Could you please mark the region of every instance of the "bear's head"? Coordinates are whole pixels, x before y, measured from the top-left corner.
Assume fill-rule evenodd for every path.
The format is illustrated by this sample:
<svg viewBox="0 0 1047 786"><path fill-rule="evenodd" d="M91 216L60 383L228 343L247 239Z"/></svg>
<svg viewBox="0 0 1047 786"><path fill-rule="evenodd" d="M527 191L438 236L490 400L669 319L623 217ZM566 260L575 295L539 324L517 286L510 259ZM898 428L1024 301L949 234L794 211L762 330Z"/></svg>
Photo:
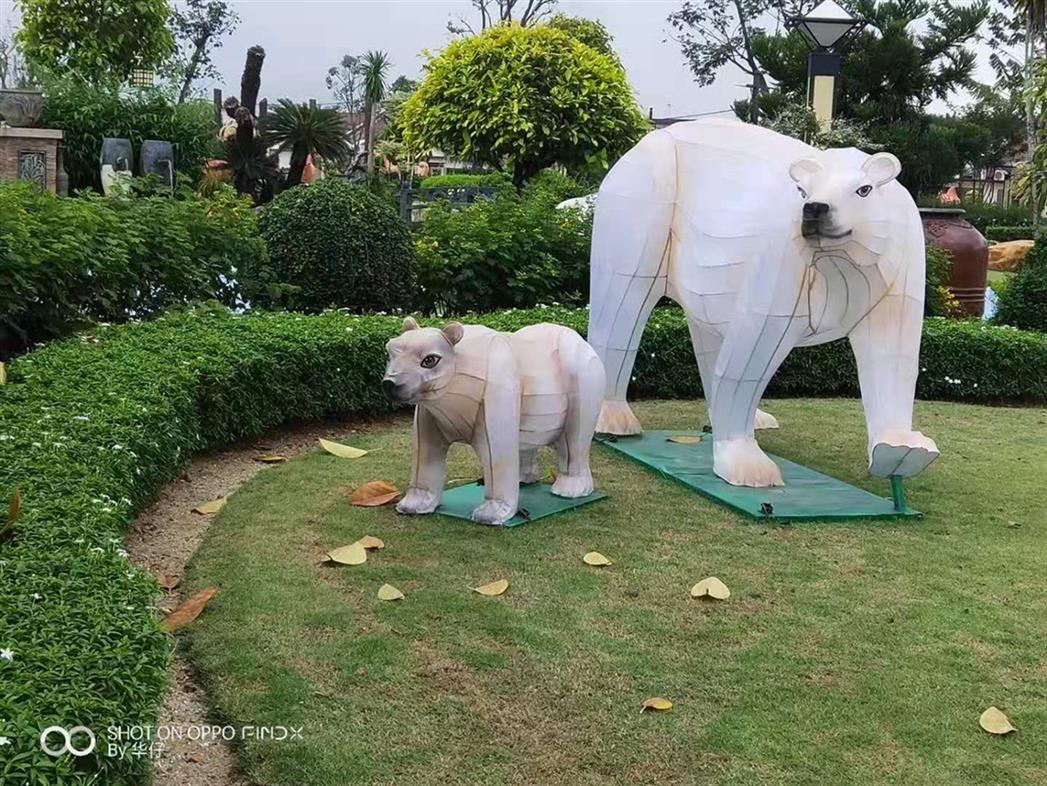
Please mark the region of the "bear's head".
<svg viewBox="0 0 1047 786"><path fill-rule="evenodd" d="M383 381L383 391L394 401L411 404L438 399L454 376L456 369L455 346L464 336L464 328L460 323L452 322L442 329L430 328L420 328L413 318L409 317L404 320L401 334L387 343L389 358Z"/></svg>
<svg viewBox="0 0 1047 786"><path fill-rule="evenodd" d="M879 153L867 158L859 150L823 150L816 156L799 159L790 166L789 172L803 200L801 220L802 236L817 248L841 246L853 235L874 224L886 222L892 214L897 187L889 188L901 171L900 161L891 153Z"/></svg>

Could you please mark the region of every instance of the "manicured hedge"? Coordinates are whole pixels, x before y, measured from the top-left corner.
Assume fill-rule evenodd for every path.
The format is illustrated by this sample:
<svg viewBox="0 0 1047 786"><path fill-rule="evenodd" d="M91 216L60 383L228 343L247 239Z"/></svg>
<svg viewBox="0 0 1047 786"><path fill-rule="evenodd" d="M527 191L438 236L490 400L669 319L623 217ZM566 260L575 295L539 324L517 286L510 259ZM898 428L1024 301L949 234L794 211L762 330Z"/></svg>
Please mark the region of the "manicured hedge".
<svg viewBox="0 0 1047 786"><path fill-rule="evenodd" d="M481 174L469 174L465 173L437 175L426 177L421 182L420 187L424 189L445 188L482 187L488 188L507 187L512 185L511 178L507 173L496 172Z"/></svg>
<svg viewBox="0 0 1047 786"><path fill-rule="evenodd" d="M107 726L150 723L163 696L170 640L160 627L152 601L157 588L151 577L129 566L119 547L125 526L195 452L259 433L283 421L340 413L369 414L388 410L380 390L385 341L399 330L399 317L267 314L238 317L216 310L201 310L151 321L96 329L89 340L77 336L24 356L11 365L8 384L0 386L0 501L20 489L24 506L13 537L0 545L0 650L12 650L13 660L0 659L0 734L12 742L0 749L0 783L25 782L53 786L138 783L146 766L145 758L106 756L105 744L85 759L51 759L40 751L37 735L48 725L87 725L103 740ZM922 397L973 401L1047 401L1047 335L961 322L929 320L926 325L919 393ZM681 311L671 308L657 310L646 330L635 374L635 396L694 397L701 389ZM794 352L774 380L772 395L850 395L858 390L853 361L844 343ZM489 314L476 320L507 331L540 321L555 321L585 330L585 310L540 309Z"/></svg>
<svg viewBox="0 0 1047 786"><path fill-rule="evenodd" d="M1023 226L990 226L986 228L985 235L989 241L998 243L1019 240L1030 240L1035 239L1036 229L1030 225Z"/></svg>

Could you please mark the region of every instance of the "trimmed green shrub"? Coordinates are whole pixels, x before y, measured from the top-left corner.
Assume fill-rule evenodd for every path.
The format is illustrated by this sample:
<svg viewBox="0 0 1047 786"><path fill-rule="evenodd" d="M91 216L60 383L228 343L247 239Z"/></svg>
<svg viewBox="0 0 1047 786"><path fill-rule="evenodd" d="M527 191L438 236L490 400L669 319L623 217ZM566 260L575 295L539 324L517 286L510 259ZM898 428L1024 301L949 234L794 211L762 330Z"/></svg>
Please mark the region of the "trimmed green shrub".
<svg viewBox="0 0 1047 786"><path fill-rule="evenodd" d="M991 242L1006 242L1018 240L1034 240L1036 229L1030 225L1019 226L989 226L984 233L987 239Z"/></svg>
<svg viewBox="0 0 1047 786"><path fill-rule="evenodd" d="M124 93L115 87L89 83L74 76L47 83L42 121L45 127L63 129L64 164L70 179L70 189L101 189L99 160L103 137L130 138L137 157L144 139L171 141L175 148L175 167L178 175L194 185L202 175L204 162L220 153L213 107L209 102L196 101L179 104L162 89L138 89Z"/></svg>
<svg viewBox="0 0 1047 786"><path fill-rule="evenodd" d="M1006 207L989 204L964 204L960 206L965 210L965 218L980 231L983 235L987 235L991 227L1002 226L1014 227L1030 225L1032 221L1030 209L1022 206Z"/></svg>
<svg viewBox="0 0 1047 786"><path fill-rule="evenodd" d="M928 244L926 248L925 301L925 316L949 316L955 314L958 304L948 288L953 261L951 253L936 246Z"/></svg>
<svg viewBox="0 0 1047 786"><path fill-rule="evenodd" d="M168 305L217 299L228 305L236 304L239 292L233 276L249 276L266 254L249 202L236 196L228 186L217 191L211 199L127 196L107 198L90 194L80 198L59 198L27 183L0 184L0 357L16 352L36 342L66 334L78 325L149 317Z"/></svg>
<svg viewBox="0 0 1047 786"><path fill-rule="evenodd" d="M1005 286L996 291L999 297L997 312L993 320L997 323L1027 330L1047 331L1047 242L1040 238L1036 243L1024 261L1018 272L1011 277Z"/></svg>
<svg viewBox="0 0 1047 786"><path fill-rule="evenodd" d="M260 229L268 245L271 269L258 283L269 286L251 294L254 302L279 304L292 309L315 312L331 307L363 312L387 311L411 308L416 286L415 255L409 232L393 207L364 187L349 184L339 179L325 179L316 183L284 191L261 214Z"/></svg>
<svg viewBox="0 0 1047 786"><path fill-rule="evenodd" d="M439 188L453 188L476 187L492 188L512 186L511 178L508 173L500 172L482 174L448 174L425 177L421 182L420 187L424 189Z"/></svg>
<svg viewBox="0 0 1047 786"><path fill-rule="evenodd" d="M0 734L12 740L0 761L1 782L61 786L128 786L141 782L148 760L131 755L109 756L105 744L85 758L50 758L39 749L39 733L49 725L87 725L103 740L106 727L152 723L163 694L171 641L162 631L152 602L158 587L152 577L130 566L119 548L124 528L165 483L175 478L193 453L256 435L281 422L338 413L368 415L389 411L380 385L385 363L384 343L399 331L399 318L375 316L260 314L239 317L217 309L203 309L143 323L98 328L91 343L76 337L25 355L11 365L8 384L0 386L0 500L6 502L19 489L24 503L13 533L0 540L0 649L12 650L12 661L0 660ZM925 323L919 396L978 402L1047 402L1047 335L934 318ZM682 310L656 309L643 336L631 395L695 398L701 389ZM771 395L855 395L858 386L853 360L845 341L793 352L771 383ZM509 331L544 320L585 330L587 311L556 308L495 313L467 320Z"/></svg>

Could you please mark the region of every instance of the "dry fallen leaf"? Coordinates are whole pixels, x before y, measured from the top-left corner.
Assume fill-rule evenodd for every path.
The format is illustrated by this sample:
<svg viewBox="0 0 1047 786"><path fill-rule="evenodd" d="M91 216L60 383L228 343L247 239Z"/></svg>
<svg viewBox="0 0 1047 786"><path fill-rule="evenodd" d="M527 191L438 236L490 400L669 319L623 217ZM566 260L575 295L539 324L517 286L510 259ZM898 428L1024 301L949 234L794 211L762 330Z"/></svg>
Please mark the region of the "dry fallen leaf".
<svg viewBox="0 0 1047 786"><path fill-rule="evenodd" d="M0 361L0 385L6 384L6 367L4 363Z"/></svg>
<svg viewBox="0 0 1047 786"><path fill-rule="evenodd" d="M176 576L172 576L168 574L163 574L157 578L157 582L160 588L170 592L177 588L180 583L180 578Z"/></svg>
<svg viewBox="0 0 1047 786"><path fill-rule="evenodd" d="M22 500L20 489L15 489L12 494L9 504L8 517L8 522L13 523L17 521L20 516Z"/></svg>
<svg viewBox="0 0 1047 786"><path fill-rule="evenodd" d="M171 632L191 623L199 616L207 605L219 592L219 587L210 587L195 594L177 606L163 621L162 625L167 631Z"/></svg>
<svg viewBox="0 0 1047 786"><path fill-rule="evenodd" d="M395 601L403 599L405 597L402 591L390 584L386 583L381 586L378 592L378 598L383 601Z"/></svg>
<svg viewBox="0 0 1047 786"><path fill-rule="evenodd" d="M331 454L339 457L352 459L359 458L367 454L369 451L320 438L319 443L324 450Z"/></svg>
<svg viewBox="0 0 1047 786"><path fill-rule="evenodd" d="M641 712L652 711L665 711L671 709L673 705L671 701L663 697L653 697L645 700L642 704Z"/></svg>
<svg viewBox="0 0 1047 786"><path fill-rule="evenodd" d="M279 463L284 462L288 459L283 455L271 454L262 454L256 457L257 461L265 463Z"/></svg>
<svg viewBox="0 0 1047 786"><path fill-rule="evenodd" d="M367 551L361 543L358 541L351 544L334 549L327 553L328 560L342 564L353 565L363 564L367 558Z"/></svg>
<svg viewBox="0 0 1047 786"><path fill-rule="evenodd" d="M208 515L215 514L221 510L226 503L226 497L221 497L216 499L203 503L194 508L193 512L203 515Z"/></svg>
<svg viewBox="0 0 1047 786"><path fill-rule="evenodd" d="M1007 716L995 706L991 706L982 713L979 719L979 723L982 729L991 734L998 735L1004 735L1017 730L1011 723Z"/></svg>
<svg viewBox="0 0 1047 786"><path fill-rule="evenodd" d="M716 577L709 577L699 582L692 587L690 592L691 596L695 598L706 597L718 600L725 600L730 597L730 590L721 580Z"/></svg>
<svg viewBox="0 0 1047 786"><path fill-rule="evenodd" d="M595 551L587 552L583 557L583 561L588 565L593 566L608 566L613 564L607 557L600 553Z"/></svg>
<svg viewBox="0 0 1047 786"><path fill-rule="evenodd" d="M382 540L373 536L367 535L357 541L361 545L366 549L384 549L385 545Z"/></svg>
<svg viewBox="0 0 1047 786"><path fill-rule="evenodd" d="M359 506L379 506L384 505L396 499L400 494L399 490L390 483L383 481L372 481L362 485L353 491L350 497L351 504Z"/></svg>
<svg viewBox="0 0 1047 786"><path fill-rule="evenodd" d="M678 444L697 444L703 441L701 436L685 435L668 436L667 441Z"/></svg>
<svg viewBox="0 0 1047 786"><path fill-rule="evenodd" d="M471 588L476 593L487 596L498 596L502 594L508 589L509 583L506 579L502 579L497 581L477 587Z"/></svg>

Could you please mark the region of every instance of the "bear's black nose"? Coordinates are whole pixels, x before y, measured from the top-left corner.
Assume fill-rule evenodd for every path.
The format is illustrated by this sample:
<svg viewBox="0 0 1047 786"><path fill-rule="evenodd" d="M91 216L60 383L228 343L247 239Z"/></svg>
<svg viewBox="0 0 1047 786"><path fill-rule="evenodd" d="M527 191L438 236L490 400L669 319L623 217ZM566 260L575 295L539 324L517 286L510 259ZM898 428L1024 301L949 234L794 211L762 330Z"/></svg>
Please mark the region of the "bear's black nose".
<svg viewBox="0 0 1047 786"><path fill-rule="evenodd" d="M804 205L803 212L803 220L818 220L826 216L830 211L830 205L819 202L809 202Z"/></svg>
<svg viewBox="0 0 1047 786"><path fill-rule="evenodd" d="M382 382L383 391L388 397L393 398L399 386L393 379L385 378Z"/></svg>

